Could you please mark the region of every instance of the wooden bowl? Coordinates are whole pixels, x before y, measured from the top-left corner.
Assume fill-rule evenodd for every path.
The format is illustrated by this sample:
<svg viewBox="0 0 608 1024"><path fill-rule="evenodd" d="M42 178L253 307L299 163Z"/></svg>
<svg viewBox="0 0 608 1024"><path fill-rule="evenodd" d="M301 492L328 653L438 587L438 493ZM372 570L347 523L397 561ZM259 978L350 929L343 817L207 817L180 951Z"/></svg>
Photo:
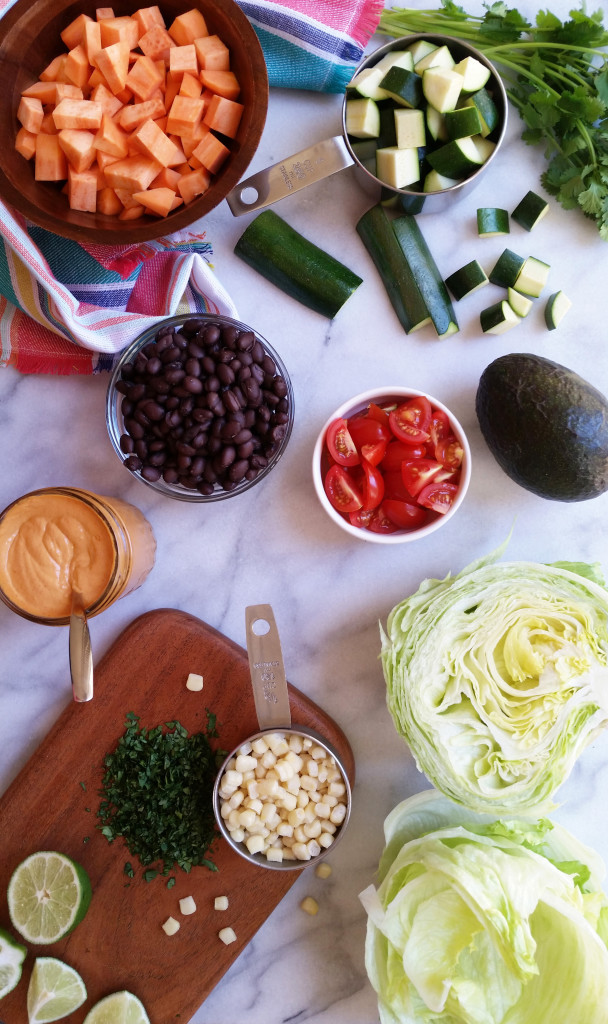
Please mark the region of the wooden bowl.
<svg viewBox="0 0 608 1024"><path fill-rule="evenodd" d="M244 110L236 139L229 141L231 154L205 194L162 218L147 214L135 221L121 221L116 217L70 210L60 183L35 182L33 165L14 149L13 143L19 126L16 117L21 91L33 82L58 53L66 50L59 33L82 12L94 17L101 0L18 0L0 20L0 92L5 98L0 107L0 196L30 221L59 235L80 241L113 244L130 244L161 237L188 226L216 207L239 181L257 149L266 118L268 99L268 78L262 49L251 25L234 0L160 0L159 5L168 26L177 15L196 7L203 13L210 34L216 33L230 49L231 67L239 79ZM132 14L141 5L135 0L114 0L112 6L116 16Z"/></svg>

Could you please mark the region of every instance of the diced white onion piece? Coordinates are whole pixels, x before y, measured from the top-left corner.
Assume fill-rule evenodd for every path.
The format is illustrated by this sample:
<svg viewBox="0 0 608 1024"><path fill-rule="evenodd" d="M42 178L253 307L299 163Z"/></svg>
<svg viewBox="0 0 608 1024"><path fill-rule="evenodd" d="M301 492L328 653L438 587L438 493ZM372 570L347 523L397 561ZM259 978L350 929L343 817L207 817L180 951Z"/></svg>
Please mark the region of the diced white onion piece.
<svg viewBox="0 0 608 1024"><path fill-rule="evenodd" d="M186 682L186 688L191 691L195 692L203 690L204 681L202 675L194 673L189 673Z"/></svg>
<svg viewBox="0 0 608 1024"><path fill-rule="evenodd" d="M228 897L224 895L215 898L214 903L214 909L218 911L224 911L228 909L229 903Z"/></svg>
<svg viewBox="0 0 608 1024"><path fill-rule="evenodd" d="M180 928L180 924L177 920L170 916L163 924L162 927L165 933L169 936L174 935Z"/></svg>
<svg viewBox="0 0 608 1024"><path fill-rule="evenodd" d="M183 915L190 915L196 912L197 907L195 901L192 896L188 896L180 899L179 902L180 910Z"/></svg>

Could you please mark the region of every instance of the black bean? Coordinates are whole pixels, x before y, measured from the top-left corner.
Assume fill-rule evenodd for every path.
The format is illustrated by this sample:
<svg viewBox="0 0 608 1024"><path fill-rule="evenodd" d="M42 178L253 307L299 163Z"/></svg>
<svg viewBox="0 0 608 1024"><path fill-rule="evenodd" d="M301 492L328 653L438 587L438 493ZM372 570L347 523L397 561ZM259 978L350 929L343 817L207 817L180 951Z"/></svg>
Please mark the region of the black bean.
<svg viewBox="0 0 608 1024"><path fill-rule="evenodd" d="M244 476L249 466L248 459L241 459L232 463L228 471L228 479L233 482L239 482Z"/></svg>
<svg viewBox="0 0 608 1024"><path fill-rule="evenodd" d="M142 462L140 458L135 455L129 455L124 461L125 466L130 470L134 472L139 471L142 467Z"/></svg>
<svg viewBox="0 0 608 1024"><path fill-rule="evenodd" d="M237 450L237 454L239 459L248 459L252 454L254 450L254 444L252 440L247 441L239 444Z"/></svg>
<svg viewBox="0 0 608 1024"><path fill-rule="evenodd" d="M235 379L235 375L230 365L226 363L220 363L217 367L217 375L222 385L231 385Z"/></svg>
<svg viewBox="0 0 608 1024"><path fill-rule="evenodd" d="M141 476L146 480L150 482L154 482L158 480L161 476L161 472L159 468L147 464L142 467L141 472Z"/></svg>
<svg viewBox="0 0 608 1024"><path fill-rule="evenodd" d="M220 337L220 327L216 324L209 324L204 330L204 340L206 348L215 345L218 341Z"/></svg>
<svg viewBox="0 0 608 1024"><path fill-rule="evenodd" d="M221 334L222 340L224 345L229 348L234 348L236 344L239 333L237 328L232 325L224 325Z"/></svg>
<svg viewBox="0 0 608 1024"><path fill-rule="evenodd" d="M183 387L191 394L200 394L203 390L203 384L199 378L195 376L186 376L183 381Z"/></svg>
<svg viewBox="0 0 608 1024"><path fill-rule="evenodd" d="M121 450L126 454L130 454L134 451L134 447L135 443L132 437L128 434L122 434L119 442Z"/></svg>

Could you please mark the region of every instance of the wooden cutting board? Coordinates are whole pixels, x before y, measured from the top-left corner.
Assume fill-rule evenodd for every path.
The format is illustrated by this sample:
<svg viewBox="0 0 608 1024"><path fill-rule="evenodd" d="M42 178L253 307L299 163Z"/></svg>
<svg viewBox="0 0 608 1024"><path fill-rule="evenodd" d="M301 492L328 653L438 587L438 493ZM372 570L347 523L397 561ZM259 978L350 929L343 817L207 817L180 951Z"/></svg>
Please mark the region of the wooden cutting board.
<svg viewBox="0 0 608 1024"><path fill-rule="evenodd" d="M200 867L187 874L177 869L175 886L169 890L161 876L146 884L139 869L131 882L122 871L129 858L139 868L121 840L109 844L96 827L104 755L112 749L124 731L126 714L131 711L140 716L140 726L152 727L177 718L191 733L205 728L207 707L217 715L220 748L230 750L258 729L246 651L199 619L177 610L161 609L141 615L123 632L95 669L95 698L88 704L69 703L48 735L0 800L0 925L12 932L6 901L6 890L12 870L24 857L38 850L59 850L81 862L90 875L94 895L87 916L67 938L50 946L30 946L19 986L0 1002L0 1024L27 1024L26 996L29 977L36 955L55 956L72 965L82 976L89 992L86 1004L64 1020L64 1024L80 1024L96 1000L111 992L126 988L140 997L153 1024L186 1023L299 876L300 872L269 871L249 864L218 837L214 857L219 872ZM289 685L292 722L316 729L335 748L354 783L354 761L349 743L337 724L301 692ZM199 909L191 917L180 916L178 900L192 894ZM170 914L182 922L177 935L168 938L160 926ZM204 676L202 692L187 691L185 683L190 671ZM218 937L220 927L233 926L238 941L226 947ZM226 912L214 911L214 897L227 894L230 906Z"/></svg>

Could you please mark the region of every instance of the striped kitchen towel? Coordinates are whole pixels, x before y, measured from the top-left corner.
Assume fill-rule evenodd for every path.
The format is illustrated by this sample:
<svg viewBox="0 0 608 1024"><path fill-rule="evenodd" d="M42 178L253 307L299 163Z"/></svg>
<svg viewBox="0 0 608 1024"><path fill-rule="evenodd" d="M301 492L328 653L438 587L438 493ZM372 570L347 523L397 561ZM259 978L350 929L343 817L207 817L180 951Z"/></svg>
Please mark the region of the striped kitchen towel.
<svg viewBox="0 0 608 1024"><path fill-rule="evenodd" d="M0 366L12 365L22 372L66 374L95 372L110 369L115 357L138 333L170 314L192 311L209 311L236 317L235 305L211 267L212 247L199 220L187 231L130 248L80 244L49 233L29 223L0 200ZM332 92L343 91L378 24L383 5L382 0L237 0L257 34L264 52L271 86ZM0 0L1 17L16 0Z"/></svg>

